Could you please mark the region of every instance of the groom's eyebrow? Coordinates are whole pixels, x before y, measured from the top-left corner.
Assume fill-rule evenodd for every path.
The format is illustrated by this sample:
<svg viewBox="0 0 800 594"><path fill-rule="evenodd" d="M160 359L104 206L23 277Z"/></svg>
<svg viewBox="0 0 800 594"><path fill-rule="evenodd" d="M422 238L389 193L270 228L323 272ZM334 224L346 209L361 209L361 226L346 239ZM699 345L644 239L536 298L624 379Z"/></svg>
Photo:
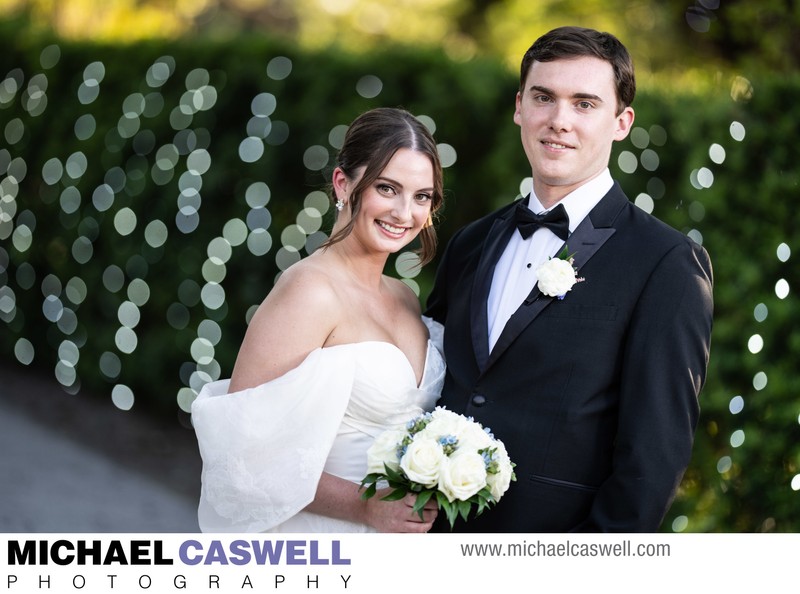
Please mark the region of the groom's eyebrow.
<svg viewBox="0 0 800 594"><path fill-rule="evenodd" d="M589 93L582 92L578 93L574 93L570 98L577 99L585 99L592 100L598 102L603 102L603 99L599 96L595 94ZM529 91L534 92L538 92L543 93L550 96L556 96L557 94L554 90L538 85L532 85L529 89Z"/></svg>

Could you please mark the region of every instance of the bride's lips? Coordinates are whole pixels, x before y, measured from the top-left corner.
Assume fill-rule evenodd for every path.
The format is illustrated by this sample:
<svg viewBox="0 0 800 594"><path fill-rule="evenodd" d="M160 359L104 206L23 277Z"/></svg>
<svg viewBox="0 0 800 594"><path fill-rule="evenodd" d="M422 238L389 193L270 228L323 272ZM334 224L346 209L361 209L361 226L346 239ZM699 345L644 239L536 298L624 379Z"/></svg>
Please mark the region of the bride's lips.
<svg viewBox="0 0 800 594"><path fill-rule="evenodd" d="M399 227L386 222L379 220L374 221L378 227L386 234L392 237L398 238L403 236L408 229L407 227Z"/></svg>

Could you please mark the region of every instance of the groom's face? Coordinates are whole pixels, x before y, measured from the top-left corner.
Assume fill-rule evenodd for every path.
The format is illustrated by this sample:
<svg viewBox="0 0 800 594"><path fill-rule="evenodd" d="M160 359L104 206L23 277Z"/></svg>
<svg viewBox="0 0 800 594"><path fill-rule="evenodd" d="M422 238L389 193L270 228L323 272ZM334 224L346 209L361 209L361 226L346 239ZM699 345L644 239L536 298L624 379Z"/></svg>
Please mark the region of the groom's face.
<svg viewBox="0 0 800 594"><path fill-rule="evenodd" d="M626 138L633 121L633 110L629 107L616 114L617 100L612 65L605 61L592 56L546 62L533 61L522 90L517 94L514 121L520 126L522 143L532 169L534 189L538 198L548 206L599 174L607 167L613 142Z"/></svg>

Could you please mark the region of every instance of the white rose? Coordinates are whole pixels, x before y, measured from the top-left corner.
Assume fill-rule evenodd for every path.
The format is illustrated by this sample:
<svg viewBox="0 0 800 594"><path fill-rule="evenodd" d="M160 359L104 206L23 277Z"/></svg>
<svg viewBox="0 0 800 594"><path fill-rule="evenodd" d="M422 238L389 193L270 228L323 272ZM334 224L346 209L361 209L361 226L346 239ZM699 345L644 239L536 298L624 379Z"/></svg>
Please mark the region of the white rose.
<svg viewBox="0 0 800 594"><path fill-rule="evenodd" d="M449 436L458 436L462 431L467 420L462 416L443 408L436 408L432 414L432 418L421 434L434 438Z"/></svg>
<svg viewBox="0 0 800 594"><path fill-rule="evenodd" d="M577 282L575 269L569 261L558 258L551 258L540 266L537 270L538 282L538 287L541 292L547 296L556 297L565 295Z"/></svg>
<svg viewBox="0 0 800 594"><path fill-rule="evenodd" d="M459 448L462 448L474 451L491 447L494 445L494 441L486 431L477 423L471 423L463 428L459 437Z"/></svg>
<svg viewBox="0 0 800 594"><path fill-rule="evenodd" d="M418 434L408 446L405 453L400 461L400 467L411 481L430 487L435 487L439 479L440 465L445 456L441 444L436 440Z"/></svg>
<svg viewBox="0 0 800 594"><path fill-rule="evenodd" d="M494 459L497 464L497 472L487 474L487 483L490 488L491 494L497 502L509 488L513 473L513 467L504 444L499 439L496 443L497 450L494 455Z"/></svg>
<svg viewBox="0 0 800 594"><path fill-rule="evenodd" d="M462 450L443 460L439 484L439 489L451 502L456 499L461 500L467 500L481 490L486 484L487 475L485 462L482 456L476 452Z"/></svg>
<svg viewBox="0 0 800 594"><path fill-rule="evenodd" d="M407 433L401 429L389 429L380 434L367 451L367 473L385 473L384 463L394 470L399 470L399 461L397 455L398 446Z"/></svg>

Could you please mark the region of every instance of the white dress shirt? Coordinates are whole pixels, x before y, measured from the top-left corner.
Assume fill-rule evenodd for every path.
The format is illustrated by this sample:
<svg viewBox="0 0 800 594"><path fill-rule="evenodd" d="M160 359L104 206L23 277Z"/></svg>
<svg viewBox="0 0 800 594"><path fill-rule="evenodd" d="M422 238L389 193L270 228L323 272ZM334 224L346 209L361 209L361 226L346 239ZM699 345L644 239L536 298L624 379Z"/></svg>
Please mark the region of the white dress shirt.
<svg viewBox="0 0 800 594"><path fill-rule="evenodd" d="M556 256L561 249L564 242L549 229L540 227L527 239L523 239L518 231L514 232L495 268L487 304L489 347L491 351L509 319L527 297L537 282L537 268L549 258ZM569 230L571 234L600 200L614 186L610 172L607 168L604 172L564 197L559 203L564 205L569 217ZM535 213L540 214L546 211L532 190L527 207Z"/></svg>

